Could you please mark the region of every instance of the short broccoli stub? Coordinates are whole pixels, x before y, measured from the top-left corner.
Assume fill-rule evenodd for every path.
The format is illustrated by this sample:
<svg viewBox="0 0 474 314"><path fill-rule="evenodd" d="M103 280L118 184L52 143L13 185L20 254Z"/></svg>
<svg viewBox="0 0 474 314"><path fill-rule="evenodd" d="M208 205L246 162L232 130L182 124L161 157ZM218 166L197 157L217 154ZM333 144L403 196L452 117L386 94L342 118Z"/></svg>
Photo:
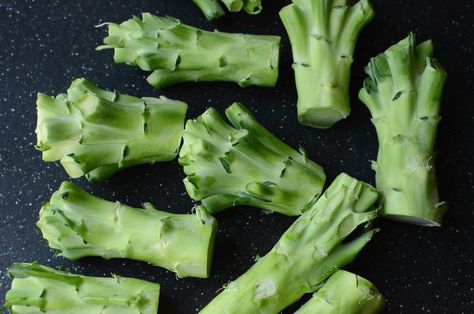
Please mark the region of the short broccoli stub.
<svg viewBox="0 0 474 314"><path fill-rule="evenodd" d="M162 88L182 82L217 81L235 82L243 87L254 85L272 87L276 84L278 73L280 36L253 35L225 33L216 31L212 32L206 31L183 24L178 19L159 17L144 12L141 18L135 17L120 24L108 23L108 32L109 36L104 39L104 45L97 48L98 50L107 49L114 49L114 59L116 63L124 63L152 73L148 76L147 81L156 88Z"/></svg>
<svg viewBox="0 0 474 314"><path fill-rule="evenodd" d="M139 98L115 92L110 92L100 89L85 79L75 79L67 92L56 97L52 97L39 93L37 99L37 111L38 117L36 130L37 138L37 149L42 152L43 161L60 161L67 173L74 179L85 175L88 180L94 182L106 179L122 169L135 165L173 160L176 156L181 140L187 107L185 103L164 98Z"/></svg>
<svg viewBox="0 0 474 314"><path fill-rule="evenodd" d="M369 77L364 81L364 87L360 90L359 97L371 112L372 120L377 132L379 144L377 161L372 163L376 174L377 187L384 196L383 215L388 218L425 226L440 226L447 208L445 203L439 200L435 170L435 146L441 98L446 77L446 73L432 56L433 47L431 41L427 41L416 47L414 35L409 36L372 59L365 69Z"/></svg>
<svg viewBox="0 0 474 314"><path fill-rule="evenodd" d="M328 128L338 121L347 117L350 113L349 90L350 72L354 50L360 31L373 19L374 13L369 0L362 0L354 4L348 0L293 0L291 4L280 10L280 16L287 31L292 47L296 84L298 96L297 108L299 121L306 125L319 128Z"/></svg>
<svg viewBox="0 0 474 314"><path fill-rule="evenodd" d="M342 242L360 226L366 225L377 216L377 210L378 194L373 187L358 181L345 174L340 174L315 204L298 218L283 235L270 252L260 259L245 273L227 285L222 292L203 309L199 314L238 314L242 313L251 314L270 314L279 313L288 306L301 298L304 294L316 291L320 288L322 282L340 268L351 262L370 240L376 230L368 231L348 242Z"/></svg>
<svg viewBox="0 0 474 314"><path fill-rule="evenodd" d="M59 190L55 192L48 203L44 204L39 214L40 218L37 224L50 247L60 251L59 255L73 260L88 256L99 256L107 259L114 258L128 258L147 262L152 265L163 267L176 273L179 278L190 277L207 278L209 274L217 228L216 220L205 211L202 207L198 206L193 214L173 214L157 210L149 203L144 204L144 208L133 208L117 202L111 202L101 199L83 191L70 182L63 182Z"/></svg>
<svg viewBox="0 0 474 314"><path fill-rule="evenodd" d="M242 104L234 104L225 111L231 125L227 124L215 109L211 108L196 119L188 120L183 136L183 145L180 151L179 161L187 176L184 181L188 194L195 200L200 201L212 214L227 208L240 205L247 205L288 215L299 215L310 207L320 195L325 181L325 174L321 167L307 158L303 150L296 151L278 139L256 121L249 111Z"/></svg>
<svg viewBox="0 0 474 314"><path fill-rule="evenodd" d="M136 279L116 276L112 278L89 277L56 270L42 265L22 263L23 264L15 264L9 269L8 274L13 280L11 289L7 292L4 308L10 310L12 314L53 313L84 314L156 314L158 310L158 303L160 288L159 284Z"/></svg>
<svg viewBox="0 0 474 314"><path fill-rule="evenodd" d="M384 306L384 298L374 285L366 279L352 273L342 270L338 270L329 278L319 290L314 293L311 299L307 302L298 310L293 314L313 314L317 313L326 314L377 314L381 312Z"/></svg>

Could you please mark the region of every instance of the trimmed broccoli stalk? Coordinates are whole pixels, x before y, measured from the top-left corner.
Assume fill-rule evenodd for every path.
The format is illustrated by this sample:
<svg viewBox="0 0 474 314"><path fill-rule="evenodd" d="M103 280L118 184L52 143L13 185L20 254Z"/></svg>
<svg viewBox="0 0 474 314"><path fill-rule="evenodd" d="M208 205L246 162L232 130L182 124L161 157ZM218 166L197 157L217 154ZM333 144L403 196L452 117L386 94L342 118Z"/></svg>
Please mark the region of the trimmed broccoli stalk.
<svg viewBox="0 0 474 314"><path fill-rule="evenodd" d="M446 73L432 56L433 47L431 41L427 41L416 47L414 35L410 35L383 53L371 59L366 69L368 76L359 94L359 98L369 109L378 135L379 147L377 162L373 162L373 168L376 172L377 187L385 198L382 213L385 217L424 226L440 226L447 207L439 200L434 163L434 152L441 99Z"/></svg>
<svg viewBox="0 0 474 314"><path fill-rule="evenodd" d="M297 108L299 121L303 124L318 128L328 128L338 121L347 117L350 113L349 90L350 73L354 50L359 34L363 27L373 19L374 13L369 0L362 0L354 4L348 0L293 0L291 5L287 6L280 11L280 16L287 31L292 47L296 85L298 96Z"/></svg>
<svg viewBox="0 0 474 314"><path fill-rule="evenodd" d="M284 234L274 247L267 255L260 259L244 274L226 286L223 291L202 310L200 314L220 314L247 313L270 314L279 313L285 308L299 299L305 294L317 290L323 281L338 269L351 262L372 237L375 230L368 231L354 240L343 244L342 241L361 225L365 225L377 216L377 210L373 207L379 197L374 188L356 180L345 174L340 174L311 209L302 214Z"/></svg>
<svg viewBox="0 0 474 314"><path fill-rule="evenodd" d="M53 313L84 314L156 314L158 310L158 303L160 288L159 284L136 279L116 276L112 278L90 277L68 273L64 271L60 271L34 263L34 264L21 263L15 264L9 269L8 274L13 280L11 289L7 293L4 308L10 310L12 314Z"/></svg>
<svg viewBox="0 0 474 314"><path fill-rule="evenodd" d="M210 108L199 117L186 123L179 160L187 176L184 181L188 193L193 200L202 201L203 206L213 214L232 206L247 205L288 215L299 215L311 206L321 194L325 180L325 174L321 167L307 158L303 150L296 151L278 139L256 121L249 111L243 105L235 103L226 110L226 114L232 125L228 125L214 108Z"/></svg>
<svg viewBox="0 0 474 314"><path fill-rule="evenodd" d="M43 161L60 161L67 173L74 179L85 175L88 180L94 182L106 179L121 169L140 164L169 161L175 158L181 141L187 107L185 103L164 98L138 98L118 93L101 90L85 79L75 79L67 92L56 97L52 97L39 93L37 100L38 117L36 130L37 138L37 149L42 152Z"/></svg>
<svg viewBox="0 0 474 314"><path fill-rule="evenodd" d="M218 0L192 0L200 9L208 20L211 21L219 18L225 15L225 13L220 4Z"/></svg>
<svg viewBox="0 0 474 314"><path fill-rule="evenodd" d="M333 314L377 314L381 312L384 306L384 298L372 283L365 279L352 273L342 270L338 270L325 282L321 289L314 293L311 299L293 314L312 314L316 313Z"/></svg>
<svg viewBox="0 0 474 314"><path fill-rule="evenodd" d="M157 210L149 203L144 204L144 209L130 207L117 202L110 202L93 196L81 190L75 185L69 182L63 182L59 190L52 195L50 202L44 204L39 214L40 218L37 224L50 247L60 251L59 255L73 260L88 256L99 256L107 259L114 258L128 258L147 262L153 265L163 267L176 273L179 278L191 277L208 278L214 246L214 242L217 226L215 219L206 212L202 207L198 206L193 214L173 214Z"/></svg>
<svg viewBox="0 0 474 314"><path fill-rule="evenodd" d="M175 84L185 82L210 81L225 81L238 83L242 87L253 85L266 86L271 87L275 86L278 75L279 49L280 36L248 35L206 31L182 24L179 20L170 18L157 17L148 13L143 13L142 18L135 17L120 24L108 23L109 36L104 39L104 45L97 48L99 50L113 48L115 62L139 67L143 70L152 72L147 79L150 84L157 88L163 88Z"/></svg>
<svg viewBox="0 0 474 314"><path fill-rule="evenodd" d="M245 0L244 3L243 8L248 14L252 15L256 15L262 12L262 7L261 0Z"/></svg>

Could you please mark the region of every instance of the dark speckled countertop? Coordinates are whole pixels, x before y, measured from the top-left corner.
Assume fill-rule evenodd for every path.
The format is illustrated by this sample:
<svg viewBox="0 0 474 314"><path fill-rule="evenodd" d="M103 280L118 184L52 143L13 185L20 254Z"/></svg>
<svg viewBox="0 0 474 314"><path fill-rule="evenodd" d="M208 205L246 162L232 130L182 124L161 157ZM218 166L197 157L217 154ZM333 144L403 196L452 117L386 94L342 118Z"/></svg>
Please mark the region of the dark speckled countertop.
<svg viewBox="0 0 474 314"><path fill-rule="evenodd" d="M185 101L190 105L189 117L196 116L211 104L221 110L235 100L247 104L265 126L292 145L305 147L310 157L325 167L330 180L342 171L373 184L374 178L369 161L376 157L377 142L368 111L355 97L364 77L363 68L369 58L401 39L410 31L416 31L419 41L432 38L435 44L435 54L449 74L442 110L443 119L439 131L437 167L441 197L451 205L442 228L430 229L386 221L376 223L383 229L348 268L374 282L387 298L386 313L474 313L473 243L474 219L473 162L474 100L474 6L471 1L410 0L374 0L377 15L373 23L363 31L356 52L352 81L352 115L328 131L312 129L298 125L295 115L295 93L289 44L277 14L286 1L264 1L264 11L260 16L230 15L217 24L209 24L189 0L158 1L154 0L123 1L85 0L77 1L55 0L0 0L0 301L11 284L5 273L11 263L36 261L52 266L64 266L74 272L90 275L108 275L112 273L155 281L161 283L160 313L194 313L208 302L222 285L235 278L253 264L255 256L265 254L294 219L249 208L235 208L217 216L220 225L211 279L205 280L194 279L176 280L172 273L143 263L124 260L108 261L92 258L73 263L63 258L55 258L35 226L38 210L67 176L59 164L42 162L40 153L34 150L36 117L35 98L37 92L55 94L65 91L72 78L85 77L106 89L117 89L136 96L155 96L160 94ZM243 89L231 84L184 84L161 91L154 90L144 81L145 73L127 66L113 64L110 51L97 53L94 49L105 35L105 29L95 29L94 25L107 21L122 21L142 11L174 16L189 24L209 29L216 28L227 31L282 35L284 39L280 78L276 89L252 88ZM188 212L192 205L181 182L183 175L181 168L175 163L131 168L102 183L91 185L83 179L75 181L96 195L137 206L144 201L150 201L161 209L177 212Z"/></svg>

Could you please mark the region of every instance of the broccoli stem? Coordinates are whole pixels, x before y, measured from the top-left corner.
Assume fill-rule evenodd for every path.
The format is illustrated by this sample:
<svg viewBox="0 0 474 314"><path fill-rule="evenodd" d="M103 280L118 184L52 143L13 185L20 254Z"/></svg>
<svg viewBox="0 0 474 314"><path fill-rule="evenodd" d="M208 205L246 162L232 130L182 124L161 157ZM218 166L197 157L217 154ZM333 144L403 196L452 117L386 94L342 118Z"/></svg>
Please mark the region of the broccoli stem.
<svg viewBox="0 0 474 314"><path fill-rule="evenodd" d="M60 161L68 174L74 178L85 176L90 181L94 182L106 179L121 169L140 164L173 160L176 156L181 140L187 107L186 103L170 100L164 97L156 98L138 98L118 93L101 90L85 79L78 79L73 81L66 94L61 94L55 98L39 93L37 100L38 119L36 131L38 142L36 148L40 150L44 161Z"/></svg>
<svg viewBox="0 0 474 314"><path fill-rule="evenodd" d="M179 161L187 176L184 181L188 194L195 200L201 201L204 207L213 214L227 208L240 205L247 205L288 215L299 215L310 207L321 194L325 180L325 174L321 167L307 158L303 150L296 151L278 139L256 121L249 111L243 105L235 103L226 110L226 114L232 125L228 125L214 108L210 108L195 120L188 120L183 137L183 145L180 151Z"/></svg>
<svg viewBox="0 0 474 314"><path fill-rule="evenodd" d="M381 312L384 306L384 298L372 283L365 279L352 273L342 270L338 270L325 282L321 289L315 292L310 300L307 302L297 311L293 314L312 314L316 313L333 314L377 314Z"/></svg>
<svg viewBox="0 0 474 314"><path fill-rule="evenodd" d="M280 16L287 31L292 47L296 85L298 96L297 108L299 121L306 125L318 128L328 128L338 121L348 116L350 112L349 91L350 72L356 42L362 28L373 19L374 13L369 0L362 0L352 5L350 0L293 0L291 4L280 10Z"/></svg>
<svg viewBox="0 0 474 314"><path fill-rule="evenodd" d="M206 212L202 207L198 206L194 214L180 215L156 210L151 204L145 203L143 209L129 207L118 202L110 202L93 196L81 190L71 182L63 182L59 190L53 194L50 201L43 206L40 212L40 218L37 224L50 247L61 251L59 255L73 260L88 256L99 256L107 259L114 258L128 258L147 262L153 265L163 267L176 273L179 278L190 277L207 278L209 274L217 225L215 219Z"/></svg>
<svg viewBox="0 0 474 314"><path fill-rule="evenodd" d="M179 20L154 16L148 13L143 13L142 18L135 17L120 24L108 23L109 36L104 39L104 45L97 48L99 50L113 48L115 62L139 67L143 70L152 72L147 79L150 84L157 88L163 88L175 84L185 82L210 81L225 81L238 83L242 87L252 85L267 86L271 87L275 86L278 75L279 49L280 36L248 35L206 31L182 24Z"/></svg>
<svg viewBox="0 0 474 314"><path fill-rule="evenodd" d="M370 186L356 180L345 174L340 174L311 209L302 214L285 233L269 253L259 260L244 274L234 281L230 282L219 295L202 310L200 314L241 313L251 314L278 313L299 299L305 294L317 290L323 281L339 268L351 262L372 237L375 230L368 231L354 240L343 244L342 241L361 225L366 224L377 216L377 210L373 207L378 198L378 193Z"/></svg>
<svg viewBox="0 0 474 314"><path fill-rule="evenodd" d="M206 18L210 21L217 19L225 15L225 13L220 4L218 0L192 0L201 10L204 14Z"/></svg>
<svg viewBox="0 0 474 314"><path fill-rule="evenodd" d="M245 0L244 3L243 9L249 14L252 15L256 15L262 12L262 7L261 0Z"/></svg>
<svg viewBox="0 0 474 314"><path fill-rule="evenodd" d="M12 314L50 313L89 314L113 314L117 313L130 314L156 314L158 310L158 301L160 289L159 284L136 279L116 276L112 278L88 277L57 270L37 264L15 264L9 269L8 274L13 280L11 289L7 293L4 308L10 310Z"/></svg>
<svg viewBox="0 0 474 314"><path fill-rule="evenodd" d="M376 174L377 187L385 197L382 213L385 217L410 223L426 226L439 226L446 211L445 203L439 201L434 163L434 152L441 99L446 73L432 56L432 41L427 41L415 48L414 34L409 36L379 55L371 59L366 71L369 76L359 94L361 101L369 108L378 137L379 147L377 162L372 163Z"/></svg>

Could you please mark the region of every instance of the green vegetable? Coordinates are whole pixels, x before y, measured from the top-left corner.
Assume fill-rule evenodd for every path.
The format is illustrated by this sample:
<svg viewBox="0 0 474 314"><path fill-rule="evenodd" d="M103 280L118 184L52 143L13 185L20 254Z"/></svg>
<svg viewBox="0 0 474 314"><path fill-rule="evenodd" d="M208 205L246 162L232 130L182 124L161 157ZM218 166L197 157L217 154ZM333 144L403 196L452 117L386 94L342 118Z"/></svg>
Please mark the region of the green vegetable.
<svg viewBox="0 0 474 314"><path fill-rule="evenodd" d="M112 278L88 277L57 270L37 264L23 264L15 264L9 269L8 274L13 280L11 290L7 292L4 308L10 310L12 314L57 313L80 314L157 314L160 288L159 284L149 282L141 280L116 276Z"/></svg>
<svg viewBox="0 0 474 314"><path fill-rule="evenodd" d="M143 70L152 72L147 79L150 84L157 88L163 88L177 83L201 81L225 81L234 82L244 87L251 85L267 86L271 87L275 86L278 75L279 49L280 36L248 35L206 31L182 24L178 19L157 17L148 13L143 13L141 18L135 17L120 24L108 23L109 36L104 39L104 45L97 48L99 50L113 48L115 62L139 67Z"/></svg>
<svg viewBox="0 0 474 314"><path fill-rule="evenodd" d="M187 107L185 103L163 98L138 98L118 93L101 90L85 79L78 79L73 81L66 94L61 94L55 98L39 93L37 100L38 120L36 129L37 137L37 149L41 151L44 161L55 161L59 160L69 175L74 178L85 176L90 181L101 181L111 176L121 169L140 164L168 161L175 158L181 141Z"/></svg>
<svg viewBox="0 0 474 314"><path fill-rule="evenodd" d="M343 270L339 270L332 275L324 284L321 289L314 293L312 298L293 314L313 314L317 313L332 314L376 314L381 312L384 306L384 298L373 284L364 278Z"/></svg>
<svg viewBox="0 0 474 314"><path fill-rule="evenodd" d="M325 175L321 167L307 158L304 150L296 151L278 139L257 122L248 110L243 105L235 103L226 110L226 115L233 126L228 125L215 109L211 108L196 119L187 121L179 160L187 176L184 181L188 193L192 199L202 201L203 206L213 214L227 208L240 205L247 205L288 215L299 215L312 205L321 194L325 180Z"/></svg>
<svg viewBox="0 0 474 314"><path fill-rule="evenodd" d="M376 174L377 187L385 197L382 214L389 218L425 226L439 226L446 211L445 203L439 201L434 163L434 152L441 99L446 73L432 56L433 47L431 41L427 41L416 47L414 35L410 35L383 53L371 59L366 71L369 76L365 81L359 95L360 99L369 109L378 135L379 147L377 162L372 163Z"/></svg>
<svg viewBox="0 0 474 314"><path fill-rule="evenodd" d="M114 258L127 258L144 261L156 266L164 267L174 272L181 278L189 276L203 278L208 278L211 263L217 224L214 218L207 213L202 207L197 207L194 214L181 215L168 213L156 210L151 204L145 203L143 209L129 207L118 202L110 202L93 196L81 190L75 185L69 182L63 182L59 190L52 195L50 202L44 204L40 212L40 219L37 224L52 248L60 250L60 255L73 260L87 256L99 256L107 259Z"/></svg>
<svg viewBox="0 0 474 314"><path fill-rule="evenodd" d="M261 0L220 0L226 6L229 11L233 12L237 12L243 10L252 15L259 14L262 9ZM194 3L199 7L206 17L210 21L217 19L225 15L224 11L218 0L193 0Z"/></svg>
<svg viewBox="0 0 474 314"><path fill-rule="evenodd" d="M354 4L348 0L293 0L291 5L287 6L280 11L280 16L287 31L292 46L296 84L298 95L297 109L300 122L306 125L319 128L328 128L338 121L348 116L350 112L349 91L350 72L354 50L359 34L363 27L373 19L374 13L369 0L362 0Z"/></svg>
<svg viewBox="0 0 474 314"><path fill-rule="evenodd" d="M272 314L279 313L285 308L299 299L305 294L317 290L323 281L338 269L351 262L372 237L375 230L368 231L354 240L342 245L342 241L361 225L365 225L377 216L377 210L373 207L378 198L378 193L370 186L356 180L345 174L340 174L311 209L302 214L284 234L271 251L235 281L230 282L219 295L199 313L204 314L222 314L245 313Z"/></svg>

